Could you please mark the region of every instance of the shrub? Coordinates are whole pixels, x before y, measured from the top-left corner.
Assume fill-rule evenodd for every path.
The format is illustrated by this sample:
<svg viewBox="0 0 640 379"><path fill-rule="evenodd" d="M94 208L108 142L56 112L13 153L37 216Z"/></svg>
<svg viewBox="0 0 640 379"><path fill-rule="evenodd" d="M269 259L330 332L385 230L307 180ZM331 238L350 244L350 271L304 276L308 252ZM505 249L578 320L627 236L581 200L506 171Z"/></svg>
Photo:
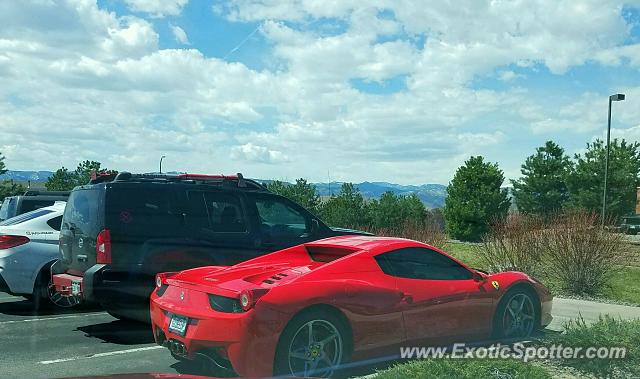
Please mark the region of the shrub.
<svg viewBox="0 0 640 379"><path fill-rule="evenodd" d="M588 326L582 318L569 321L564 327L564 333L547 337L544 343L551 344L559 344L563 346L588 348L589 347L619 347L626 348L625 358L613 359L592 359L580 358L564 359L559 362L564 365L573 367L583 372L592 374L597 377L639 377L640 373L640 320L623 320L615 319L610 316L603 316L597 322Z"/></svg>
<svg viewBox="0 0 640 379"><path fill-rule="evenodd" d="M623 252L623 238L621 234L607 232L599 227L599 218L595 213L581 212L575 212L555 216L542 234L539 243L546 259L545 269L547 277L558 282L562 290L574 294L594 294L600 292L607 284L611 274L620 262Z"/></svg>
<svg viewBox="0 0 640 379"><path fill-rule="evenodd" d="M446 236L440 227L434 223L428 223L424 224L417 222L407 220L400 225L393 227L369 228L363 228L366 230L379 236L397 237L410 239L422 242L439 248L443 248L447 240Z"/></svg>
<svg viewBox="0 0 640 379"><path fill-rule="evenodd" d="M539 217L512 214L502 221L494 223L489 233L484 236L481 244L478 249L481 258L482 266L492 271L507 271L511 270L520 271L533 275L540 274L543 260L543 249L540 247L545 223Z"/></svg>
<svg viewBox="0 0 640 379"><path fill-rule="evenodd" d="M473 379L480 378L510 378L514 379L521 378L531 378L535 379L552 378L546 369L540 366L516 360L500 359L481 360L477 359L426 359L397 365L386 370L380 371L376 377L380 379L443 378Z"/></svg>

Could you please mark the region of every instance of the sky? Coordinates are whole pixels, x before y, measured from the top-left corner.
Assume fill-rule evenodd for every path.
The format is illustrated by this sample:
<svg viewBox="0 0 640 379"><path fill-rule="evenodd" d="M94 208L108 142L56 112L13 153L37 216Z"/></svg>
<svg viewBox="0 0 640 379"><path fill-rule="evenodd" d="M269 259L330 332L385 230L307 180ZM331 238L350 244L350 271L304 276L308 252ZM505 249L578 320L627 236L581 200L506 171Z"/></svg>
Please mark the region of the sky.
<svg viewBox="0 0 640 379"><path fill-rule="evenodd" d="M640 140L640 1L584 0L449 1L361 0L161 0L65 0L0 1L0 150L12 170L54 170L62 166L73 168L82 160L98 160L107 168L135 172L156 171L162 154L164 170L200 173L242 173L248 177L290 180L301 177L314 181L385 181L403 184L448 183L457 169L470 155L482 155L499 165L509 179L518 178L523 160L547 140L555 140L571 155L584 151L587 142L606 136L608 95L625 92L627 100L614 103L612 137Z"/></svg>

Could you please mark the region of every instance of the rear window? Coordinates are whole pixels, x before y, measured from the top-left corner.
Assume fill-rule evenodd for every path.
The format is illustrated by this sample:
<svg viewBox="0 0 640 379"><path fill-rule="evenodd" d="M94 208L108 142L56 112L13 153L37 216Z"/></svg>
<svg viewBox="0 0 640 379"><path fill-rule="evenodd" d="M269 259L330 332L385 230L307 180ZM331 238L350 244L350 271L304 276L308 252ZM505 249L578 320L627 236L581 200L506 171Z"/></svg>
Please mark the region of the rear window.
<svg viewBox="0 0 640 379"><path fill-rule="evenodd" d="M182 232L182 212L176 211L175 200L172 191L168 188L147 186L136 188L112 188L107 191L107 201L106 214L107 226L113 238L123 237L146 238L163 238L180 236Z"/></svg>
<svg viewBox="0 0 640 379"><path fill-rule="evenodd" d="M77 190L72 192L67 202L63 218L63 228L76 228L85 235L97 236L97 235L103 227L102 217L103 203L103 191L97 189Z"/></svg>
<svg viewBox="0 0 640 379"><path fill-rule="evenodd" d="M24 213L28 212L53 205L56 202L53 200L40 200L30 199L25 197L22 200L20 207L20 213Z"/></svg>
<svg viewBox="0 0 640 379"><path fill-rule="evenodd" d="M2 222L0 222L0 226L6 226L19 224L33 219L53 212L52 210L33 210L35 211L28 212L6 220Z"/></svg>

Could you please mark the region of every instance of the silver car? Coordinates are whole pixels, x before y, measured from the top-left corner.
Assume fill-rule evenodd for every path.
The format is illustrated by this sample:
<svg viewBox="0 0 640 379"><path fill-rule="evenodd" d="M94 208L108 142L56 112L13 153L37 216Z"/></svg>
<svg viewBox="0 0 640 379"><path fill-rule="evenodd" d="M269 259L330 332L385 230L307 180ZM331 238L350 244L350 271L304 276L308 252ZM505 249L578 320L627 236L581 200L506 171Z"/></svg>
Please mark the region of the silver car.
<svg viewBox="0 0 640 379"><path fill-rule="evenodd" d="M66 202L58 201L54 205L34 210L0 222L0 291L25 297L31 299L36 310L48 305L53 304L64 307L74 305L69 303L66 299L57 299L50 287L50 267L60 256L58 244L61 221Z"/></svg>

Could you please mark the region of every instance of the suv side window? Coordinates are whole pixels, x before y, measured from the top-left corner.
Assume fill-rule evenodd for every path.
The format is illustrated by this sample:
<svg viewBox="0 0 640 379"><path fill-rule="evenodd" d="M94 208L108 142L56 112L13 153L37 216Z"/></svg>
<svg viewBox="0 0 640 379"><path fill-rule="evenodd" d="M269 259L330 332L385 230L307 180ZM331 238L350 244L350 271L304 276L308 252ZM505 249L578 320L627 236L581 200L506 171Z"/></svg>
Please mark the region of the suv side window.
<svg viewBox="0 0 640 379"><path fill-rule="evenodd" d="M310 221L307 216L303 214L286 202L277 198L257 196L255 202L259 218L260 228L263 235L270 242L298 240L301 244L308 237L310 226Z"/></svg>
<svg viewBox="0 0 640 379"><path fill-rule="evenodd" d="M457 262L438 252L430 249L417 247L399 249L378 255L374 257L384 273L397 277L413 279L434 280L467 280L472 278L471 272Z"/></svg>
<svg viewBox="0 0 640 379"><path fill-rule="evenodd" d="M193 191L188 191L188 213L189 225L196 228L201 233L207 234L218 233L247 233L247 225L245 213L241 204L239 197L230 194L213 192Z"/></svg>
<svg viewBox="0 0 640 379"><path fill-rule="evenodd" d="M171 238L179 235L181 231L182 216L173 210L174 206L173 193L170 189L159 186L152 186L144 189L128 187L115 187L107 190L107 205L105 209L107 224L112 234L112 238L120 239Z"/></svg>

